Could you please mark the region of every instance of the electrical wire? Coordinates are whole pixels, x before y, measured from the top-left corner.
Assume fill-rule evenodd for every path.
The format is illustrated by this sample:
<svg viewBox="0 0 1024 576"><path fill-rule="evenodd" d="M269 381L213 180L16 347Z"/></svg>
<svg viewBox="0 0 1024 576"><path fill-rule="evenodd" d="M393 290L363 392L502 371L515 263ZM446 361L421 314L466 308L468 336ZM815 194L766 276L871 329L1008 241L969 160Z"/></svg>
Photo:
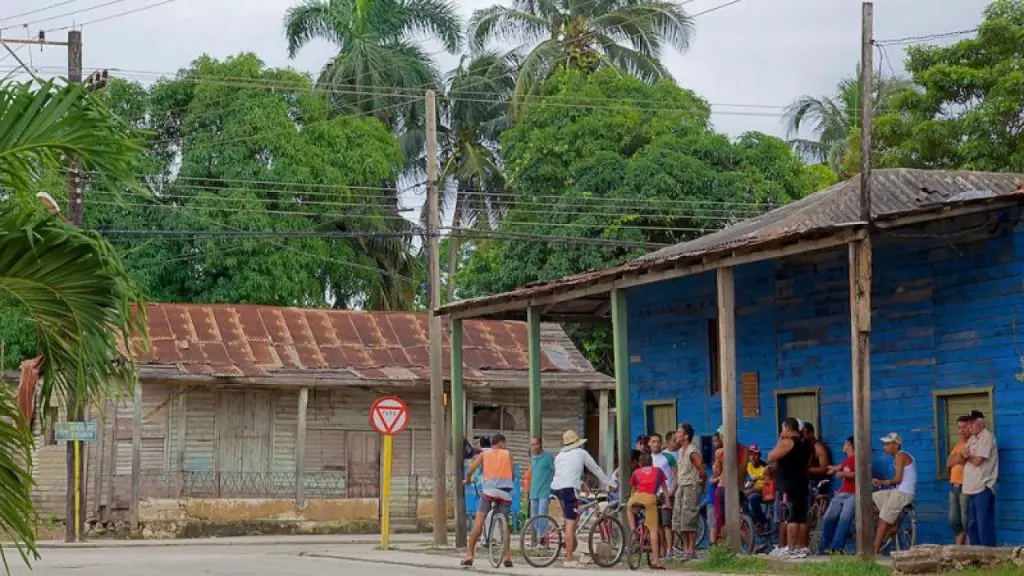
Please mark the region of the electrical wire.
<svg viewBox="0 0 1024 576"><path fill-rule="evenodd" d="M178 0L162 0L162 1L151 4L130 10L91 20L75 25L70 25L63 27L47 30L47 32L60 31L69 29L75 26L82 27L126 16L169 4Z"/></svg>
<svg viewBox="0 0 1024 576"><path fill-rule="evenodd" d="M63 1L47 5L42 7L5 17L0 17L0 22L11 20L41 12L66 5L80 0L63 0Z"/></svg>
<svg viewBox="0 0 1024 576"><path fill-rule="evenodd" d="M122 3L129 0L108 0L107 2L63 13L18 24L10 25L0 29L0 30L12 28L21 26L26 27L41 23L98 9Z"/></svg>
<svg viewBox="0 0 1024 576"><path fill-rule="evenodd" d="M977 32L980 28L976 27L971 29L945 32L915 36L911 36L882 40L877 40L873 43L877 45L889 46L910 44L927 42L933 40L955 37L970 34Z"/></svg>

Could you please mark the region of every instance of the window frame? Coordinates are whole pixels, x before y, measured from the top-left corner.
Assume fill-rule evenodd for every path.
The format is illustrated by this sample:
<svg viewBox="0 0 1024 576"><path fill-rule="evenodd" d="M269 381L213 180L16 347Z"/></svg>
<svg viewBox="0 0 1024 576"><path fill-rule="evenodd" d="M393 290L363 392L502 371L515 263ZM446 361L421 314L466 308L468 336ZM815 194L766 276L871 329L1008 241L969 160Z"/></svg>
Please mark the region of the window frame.
<svg viewBox="0 0 1024 576"><path fill-rule="evenodd" d="M780 430L782 425L781 410L782 397L794 395L813 395L817 406L818 422L814 423L816 427L816 433L819 439L824 438L822 427L821 394L822 387L803 387L801 388L775 389L774 393L775 397L775 411L776 431Z"/></svg>
<svg viewBox="0 0 1024 576"><path fill-rule="evenodd" d="M943 442L943 436L946 432L945 424L940 415L945 413L945 409L948 399L960 396L979 395L987 395L989 405L991 409L985 414L989 429L995 429L995 414L994 385L985 387L977 387L938 389L932 391L933 403L933 438L935 447L937 480L949 480L950 475L945 463L949 453L950 440L947 436Z"/></svg>
<svg viewBox="0 0 1024 576"><path fill-rule="evenodd" d="M649 400L643 402L643 427L645 435L650 434L650 424L648 416L648 412L650 408L669 406L672 408L673 418L673 422L678 421L678 408L677 399L673 398ZM664 434L666 430L654 430L659 434Z"/></svg>
<svg viewBox="0 0 1024 576"><path fill-rule="evenodd" d="M508 409L527 409L527 420L529 417L528 406L518 403L471 402L467 414L470 426L468 428L475 432L478 430L496 430L503 433L516 433L529 432L528 427L529 423L527 421L527 430L509 430L505 428L505 416ZM499 427L495 429L489 428L477 428L475 420L475 409L482 408L497 409L499 413Z"/></svg>
<svg viewBox="0 0 1024 576"><path fill-rule="evenodd" d="M710 397L721 395L722 389L720 372L721 354L719 339L719 323L717 317L708 318L707 329L707 342L708 346L707 359L709 363L708 378L708 391Z"/></svg>

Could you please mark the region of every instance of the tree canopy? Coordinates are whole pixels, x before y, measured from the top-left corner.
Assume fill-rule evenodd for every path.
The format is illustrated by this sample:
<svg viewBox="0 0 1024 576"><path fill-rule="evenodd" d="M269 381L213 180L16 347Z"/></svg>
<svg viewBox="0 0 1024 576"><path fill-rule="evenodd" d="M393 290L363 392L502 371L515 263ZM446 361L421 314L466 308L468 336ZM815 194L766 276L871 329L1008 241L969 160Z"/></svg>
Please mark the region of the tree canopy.
<svg viewBox="0 0 1024 576"><path fill-rule="evenodd" d="M824 187L836 180L830 171L807 166L782 139L752 132L733 140L712 130L709 104L693 93L665 80L653 85L605 69L588 75L571 70L558 73L544 85L538 98L525 105L522 118L502 136L502 149L511 196L499 233L479 238L465 268L456 275L460 298L508 290L531 281L548 280L591 269L610 266L640 255L655 245L676 243L702 235ZM585 108L570 105L582 101L603 103ZM597 349L597 343L584 341L584 348ZM596 355L599 366L607 359Z"/></svg>
<svg viewBox="0 0 1024 576"><path fill-rule="evenodd" d="M997 0L987 7L975 37L946 46L919 45L908 48L906 66L914 83L921 87L920 92L904 92L893 105L893 110L878 119L873 132L878 163L885 166L1024 172L1024 72L1021 68L1021 47L1024 43L1024 0Z"/></svg>

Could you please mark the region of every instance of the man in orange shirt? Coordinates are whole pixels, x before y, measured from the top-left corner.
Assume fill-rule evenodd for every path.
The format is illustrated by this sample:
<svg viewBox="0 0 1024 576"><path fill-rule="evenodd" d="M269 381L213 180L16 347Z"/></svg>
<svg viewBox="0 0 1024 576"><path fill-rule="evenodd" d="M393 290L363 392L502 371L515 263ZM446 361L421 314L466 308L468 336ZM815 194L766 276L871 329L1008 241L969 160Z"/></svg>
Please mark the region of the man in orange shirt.
<svg viewBox="0 0 1024 576"><path fill-rule="evenodd" d="M969 496L963 493L964 468L966 463L962 453L971 435L969 427L969 416L961 416L957 421L957 426L960 437L959 441L953 448L947 459L947 467L950 473L949 520L958 545L965 545L967 540L967 532L969 501Z"/></svg>

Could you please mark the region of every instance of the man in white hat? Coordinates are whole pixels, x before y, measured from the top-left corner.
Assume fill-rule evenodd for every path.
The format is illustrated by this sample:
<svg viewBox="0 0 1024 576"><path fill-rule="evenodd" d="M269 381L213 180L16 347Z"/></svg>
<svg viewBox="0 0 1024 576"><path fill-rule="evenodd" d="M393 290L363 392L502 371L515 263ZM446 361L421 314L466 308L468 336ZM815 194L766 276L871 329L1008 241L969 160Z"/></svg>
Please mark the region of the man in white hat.
<svg viewBox="0 0 1024 576"><path fill-rule="evenodd" d="M893 456L895 471L894 478L890 480L873 479L873 483L875 487L890 489L877 491L872 495L874 503L879 512L879 520L875 540L875 552L880 555L882 546L892 529L896 524L904 508L913 502L916 491L917 477L916 460L908 453L902 450L902 440L899 434L894 431L880 439L884 446L885 452Z"/></svg>
<svg viewBox="0 0 1024 576"><path fill-rule="evenodd" d="M551 486L552 494L558 498L562 506L564 522L564 537L566 554L565 567L580 567L574 559L575 545L575 533L578 516L578 505L577 492L581 486L584 469L588 470L606 487L615 488L615 481L608 477L587 451L582 448L586 441L574 431L568 430L563 435L562 449L554 459L554 474Z"/></svg>

